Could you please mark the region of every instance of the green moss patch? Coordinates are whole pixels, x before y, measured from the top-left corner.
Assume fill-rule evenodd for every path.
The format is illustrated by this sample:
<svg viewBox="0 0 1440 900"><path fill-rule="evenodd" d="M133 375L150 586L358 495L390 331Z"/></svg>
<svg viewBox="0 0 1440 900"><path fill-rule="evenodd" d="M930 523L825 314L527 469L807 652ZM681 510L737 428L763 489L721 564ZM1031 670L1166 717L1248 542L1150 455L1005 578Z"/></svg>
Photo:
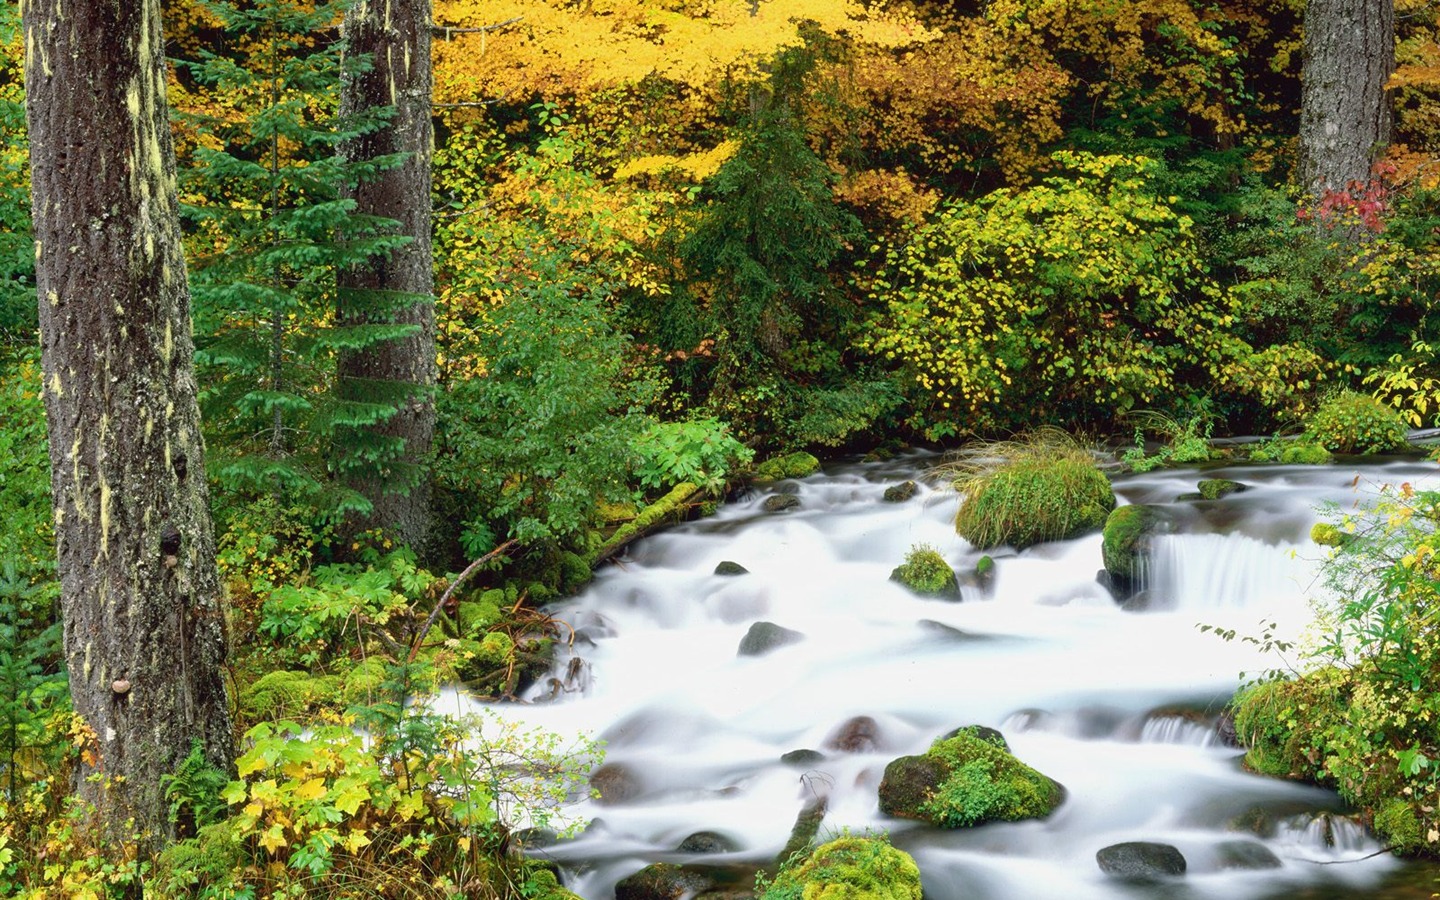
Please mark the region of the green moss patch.
<svg viewBox="0 0 1440 900"><path fill-rule="evenodd" d="M817 457L805 452L798 452L770 458L756 466L753 478L758 481L776 481L789 478L802 478L817 472L821 466Z"/></svg>
<svg viewBox="0 0 1440 900"><path fill-rule="evenodd" d="M922 893L919 869L912 857L892 846L884 838L847 836L824 843L799 864L784 868L761 895L761 900L920 900Z"/></svg>
<svg viewBox="0 0 1440 900"><path fill-rule="evenodd" d="M1158 509L1147 505L1128 505L1117 508L1110 513L1104 525L1102 547L1102 558L1106 570L1112 577L1125 584L1132 584L1139 580L1144 568L1149 537L1162 519Z"/></svg>

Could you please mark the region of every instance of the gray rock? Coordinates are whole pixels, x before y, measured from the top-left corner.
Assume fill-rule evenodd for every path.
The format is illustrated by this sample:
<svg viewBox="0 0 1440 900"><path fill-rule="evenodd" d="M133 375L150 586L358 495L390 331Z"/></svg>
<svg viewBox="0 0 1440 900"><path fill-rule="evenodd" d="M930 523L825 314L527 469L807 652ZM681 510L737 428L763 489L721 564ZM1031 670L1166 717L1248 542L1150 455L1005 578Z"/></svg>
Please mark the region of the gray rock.
<svg viewBox="0 0 1440 900"><path fill-rule="evenodd" d="M1281 861L1267 846L1255 841L1239 840L1221 842L1215 848L1218 864L1221 869L1234 869L1253 870L1279 868L1283 865Z"/></svg>
<svg viewBox="0 0 1440 900"><path fill-rule="evenodd" d="M619 881L615 887L615 900L676 900L715 888L717 882L710 875L670 863L654 863Z"/></svg>
<svg viewBox="0 0 1440 900"><path fill-rule="evenodd" d="M772 513L784 511L799 507L800 503L799 497L792 494L776 494L769 497L761 504L764 511Z"/></svg>
<svg viewBox="0 0 1440 900"><path fill-rule="evenodd" d="M787 765L806 767L812 766L824 760L824 754L811 749L797 749L786 753L781 756L780 761Z"/></svg>
<svg viewBox="0 0 1440 900"><path fill-rule="evenodd" d="M796 643L804 639L803 634L769 622L761 621L753 624L740 643L738 650L738 656L759 656L764 655L780 647Z"/></svg>
<svg viewBox="0 0 1440 900"><path fill-rule="evenodd" d="M700 831L687 836L677 847L677 852L700 854L714 854L735 852L740 849L737 842L725 835L711 831Z"/></svg>
<svg viewBox="0 0 1440 900"><path fill-rule="evenodd" d="M606 763L595 770L590 776L589 783L599 794L597 802L603 805L619 804L633 799L640 795L642 788L639 779L628 767L618 763Z"/></svg>
<svg viewBox="0 0 1440 900"><path fill-rule="evenodd" d="M1097 852L1096 857L1099 867L1106 875L1120 879L1138 881L1151 881L1183 876L1187 867L1185 859L1178 849L1171 845L1152 842L1126 842L1105 847Z"/></svg>

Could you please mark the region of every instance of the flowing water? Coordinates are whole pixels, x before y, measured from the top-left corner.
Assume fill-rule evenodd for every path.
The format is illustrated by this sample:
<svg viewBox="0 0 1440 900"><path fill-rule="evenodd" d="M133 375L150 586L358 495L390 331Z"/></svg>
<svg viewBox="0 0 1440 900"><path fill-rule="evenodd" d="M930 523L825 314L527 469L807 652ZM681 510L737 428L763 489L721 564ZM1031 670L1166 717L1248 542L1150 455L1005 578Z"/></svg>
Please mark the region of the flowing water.
<svg viewBox="0 0 1440 900"><path fill-rule="evenodd" d="M1205 624L1258 636L1270 625L1282 636L1302 632L1323 551L1307 540L1321 505L1365 503L1380 483L1427 483L1435 466L1414 462L1316 467L1237 467L1203 473L1238 479L1249 489L1219 501L1175 502L1203 475L1191 469L1116 478L1120 502L1168 504L1177 524L1153 552L1143 611L1125 611L1096 580L1101 560L1099 534L1015 552L1001 549L989 588L966 585L962 602L917 598L887 579L915 543L932 544L962 573L982 555L953 533L954 494L924 487L907 503L882 502L885 487L920 475L935 458L916 456L881 464L837 465L805 480L782 483L633 547L625 561L602 571L584 594L552 611L577 631L572 655L557 663L574 689L553 702L502 707L502 714L564 732L586 731L607 742L607 765L626 774L624 802L583 801L575 812L594 819L580 837L544 850L563 867L567 886L588 900L611 900L616 881L655 861L766 864L782 850L798 812L821 794L829 798L822 832L881 830L918 859L928 900L1086 900L1090 898L1365 898L1429 896L1423 882L1347 819L1333 793L1245 773L1237 750L1218 738L1214 722L1244 673L1253 676L1279 661L1239 638L1227 642L1196 627ZM875 791L888 760L924 751L937 736L969 723L999 728L1019 758L1065 785L1068 799L1048 820L944 831L881 815ZM1135 839L1173 844L1189 861L1184 880L1145 888L1108 880L1096 866L1097 849ZM802 634L804 639L759 657L737 656L737 646L756 621L769 621ZM1226 849L1237 841L1260 842L1280 860L1278 869L1228 868ZM676 851L684 837L701 830L724 834L738 850L704 856ZM770 492L796 493L798 508L767 514L760 504ZM742 564L750 574L725 578L712 572L725 559ZM807 761L787 763L780 756L800 748L816 751Z"/></svg>

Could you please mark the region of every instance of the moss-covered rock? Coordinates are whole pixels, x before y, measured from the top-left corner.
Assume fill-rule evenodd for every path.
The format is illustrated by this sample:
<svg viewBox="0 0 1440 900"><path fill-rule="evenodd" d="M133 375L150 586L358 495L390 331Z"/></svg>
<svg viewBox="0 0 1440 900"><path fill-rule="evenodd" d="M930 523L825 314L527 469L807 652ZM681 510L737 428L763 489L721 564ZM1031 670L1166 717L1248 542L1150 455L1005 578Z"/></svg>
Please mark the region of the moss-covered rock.
<svg viewBox="0 0 1440 900"><path fill-rule="evenodd" d="M814 455L802 451L768 459L756 466L754 476L756 481L775 481L790 478L802 478L815 473L820 469L820 462Z"/></svg>
<svg viewBox="0 0 1440 900"><path fill-rule="evenodd" d="M1351 391L1344 391L1324 401L1306 421L1306 435L1332 452L1347 454L1371 454L1397 451L1407 447L1407 429L1397 410L1367 394Z"/></svg>
<svg viewBox="0 0 1440 900"><path fill-rule="evenodd" d="M1333 459L1332 453L1319 443L1303 441L1297 441L1281 450L1277 461L1289 465L1324 465L1330 463Z"/></svg>
<svg viewBox="0 0 1440 900"><path fill-rule="evenodd" d="M274 719L302 719L311 712L323 706L339 705L344 687L344 679L339 675L313 675L307 672L278 670L266 674L240 690L239 703L242 719L251 722Z"/></svg>
<svg viewBox="0 0 1440 900"><path fill-rule="evenodd" d="M784 868L761 896L761 900L914 900L920 900L922 893L919 869L912 857L890 845L885 838L846 836L824 843L797 865Z"/></svg>
<svg viewBox="0 0 1440 900"><path fill-rule="evenodd" d="M1102 556L1105 568L1118 588L1129 590L1138 585L1145 570L1151 538L1165 521L1161 511L1155 506L1131 504L1114 509L1107 518L1103 529Z"/></svg>
<svg viewBox="0 0 1440 900"><path fill-rule="evenodd" d="M906 502L914 497L919 489L915 481L906 481L886 488L883 494L883 501L891 503Z"/></svg>
<svg viewBox="0 0 1440 900"><path fill-rule="evenodd" d="M566 594L572 594L578 591L592 579L593 573L591 566L585 558L575 552L564 551L560 553L558 562L559 578L559 590Z"/></svg>
<svg viewBox="0 0 1440 900"><path fill-rule="evenodd" d="M714 570L713 574L724 577L733 577L748 574L749 570L737 562L727 560L718 563Z"/></svg>
<svg viewBox="0 0 1440 900"><path fill-rule="evenodd" d="M959 734L935 742L925 755L897 758L887 766L879 791L880 809L887 815L921 820L945 828L967 827L994 821L1015 821L1049 816L1063 800L1064 790L1057 782L1028 766L992 741L963 729Z"/></svg>
<svg viewBox="0 0 1440 900"><path fill-rule="evenodd" d="M894 569L889 576L891 581L895 581L915 593L924 596L959 598L960 594L959 584L954 571L942 555L932 546L921 544L911 548L902 564Z"/></svg>
<svg viewBox="0 0 1440 900"><path fill-rule="evenodd" d="M1420 818L1411 801L1397 797L1384 801L1375 814L1373 824L1375 832L1388 844L1401 853L1411 852L1426 846Z"/></svg>
<svg viewBox="0 0 1440 900"><path fill-rule="evenodd" d="M460 636L465 637L479 637L493 625L500 621L502 617L500 604L504 602L504 590L495 589L482 593L478 599L463 600L459 603L455 617Z"/></svg>
<svg viewBox="0 0 1440 900"><path fill-rule="evenodd" d="M706 873L670 863L654 863L619 881L615 887L615 900L677 900L715 887L715 879Z"/></svg>
<svg viewBox="0 0 1440 900"><path fill-rule="evenodd" d="M1042 542L1067 539L1102 526L1116 500L1107 477L1089 459L1074 455L1051 457L1036 455L1019 458L971 480L963 487L966 495L956 516L955 530L977 548L984 549L1004 544L1020 549Z"/></svg>
<svg viewBox="0 0 1440 900"><path fill-rule="evenodd" d="M579 896L560 885L556 875L548 869L536 867L527 873L526 885L524 896L529 900L580 900Z"/></svg>
<svg viewBox="0 0 1440 900"><path fill-rule="evenodd" d="M801 505L799 497L793 494L775 494L765 499L762 504L763 510L770 513L781 512L796 508Z"/></svg>
<svg viewBox="0 0 1440 900"><path fill-rule="evenodd" d="M1197 490L1203 500L1216 500L1245 490L1245 486L1239 482L1228 479L1212 478L1198 481Z"/></svg>

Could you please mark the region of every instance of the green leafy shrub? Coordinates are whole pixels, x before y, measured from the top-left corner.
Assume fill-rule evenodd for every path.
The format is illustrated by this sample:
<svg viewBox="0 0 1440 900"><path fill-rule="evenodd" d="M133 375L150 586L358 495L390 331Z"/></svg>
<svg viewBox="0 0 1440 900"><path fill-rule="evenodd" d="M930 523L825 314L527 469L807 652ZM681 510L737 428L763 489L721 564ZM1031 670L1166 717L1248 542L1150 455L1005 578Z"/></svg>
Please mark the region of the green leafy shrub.
<svg viewBox="0 0 1440 900"><path fill-rule="evenodd" d="M1373 819L1376 829L1407 853L1440 856L1440 726L1440 569L1440 492L1417 492L1404 485L1383 491L1374 503L1341 517L1335 531L1346 536L1332 551L1324 572L1324 592L1314 597L1318 641L1302 658L1302 674L1289 680L1264 682L1245 689L1234 701L1236 733L1248 747L1246 762L1257 771L1309 780L1332 787Z"/></svg>
<svg viewBox="0 0 1440 900"><path fill-rule="evenodd" d="M824 843L800 861L786 864L770 884L756 879L760 900L920 900L922 893L919 869L911 856L893 847L882 837L863 837L847 835Z"/></svg>
<svg viewBox="0 0 1440 900"><path fill-rule="evenodd" d="M1145 157L1061 152L1054 155L1056 175L1024 190L1001 190L975 201L947 204L934 221L915 231L906 244L892 250L870 291L884 311L867 336L867 349L901 366L917 413L914 423L934 439L956 434L961 427L979 430L1024 427L1033 421L1090 421L1110 418L1116 412L1176 399L1214 375L1206 369L1223 359L1230 301L1208 281L1191 222L1154 191L1161 164Z"/></svg>
<svg viewBox="0 0 1440 900"><path fill-rule="evenodd" d="M970 450L966 456L941 468L939 473L950 478L963 497L955 522L957 532L977 548L984 549L1007 543L1019 549L1041 542L1065 539L1102 526L1116 499L1108 479L1097 467L1091 453L1066 434L1042 430L1017 441L989 444Z"/></svg>
<svg viewBox="0 0 1440 900"><path fill-rule="evenodd" d="M1350 391L1344 391L1323 402L1306 423L1306 435L1332 452L1367 454L1382 453L1403 449L1407 444L1407 430L1398 412L1369 395Z"/></svg>
<svg viewBox="0 0 1440 900"><path fill-rule="evenodd" d="M753 457L753 451L735 439L723 423L712 417L684 422L655 423L639 436L637 448L639 458L635 468L635 477L642 487L654 490L665 490L680 482L690 482L712 492L720 491L731 473Z"/></svg>
<svg viewBox="0 0 1440 900"><path fill-rule="evenodd" d="M1277 435L1250 448L1249 456L1252 461L1261 462L1277 462L1288 465L1322 465L1330 463L1333 458L1329 450L1317 442L1308 433L1293 437L1284 437Z"/></svg>
<svg viewBox="0 0 1440 900"><path fill-rule="evenodd" d="M889 579L898 582L917 594L937 596L959 594L959 586L954 570L940 553L931 545L917 544L908 551L904 563L893 570Z"/></svg>

